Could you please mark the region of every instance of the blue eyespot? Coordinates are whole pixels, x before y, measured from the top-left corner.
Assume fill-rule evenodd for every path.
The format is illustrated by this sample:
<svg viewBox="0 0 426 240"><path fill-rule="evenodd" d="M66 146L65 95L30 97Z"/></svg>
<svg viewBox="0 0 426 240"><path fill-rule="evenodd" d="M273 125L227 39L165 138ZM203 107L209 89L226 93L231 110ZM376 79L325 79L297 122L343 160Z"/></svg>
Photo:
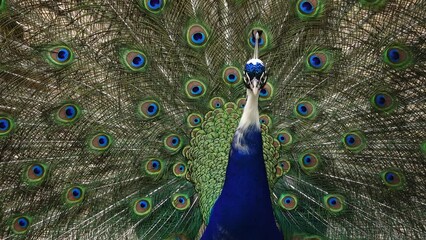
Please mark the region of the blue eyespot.
<svg viewBox="0 0 426 240"><path fill-rule="evenodd" d="M0 118L0 131L8 131L10 127L10 121L8 119L4 118Z"/></svg>
<svg viewBox="0 0 426 240"><path fill-rule="evenodd" d="M18 223L20 227L25 228L29 225L29 223L27 219L22 217L23 218L19 218L18 221Z"/></svg>
<svg viewBox="0 0 426 240"><path fill-rule="evenodd" d="M205 34L201 32L197 32L195 33L191 36L191 38L192 42L196 44L202 44L205 40Z"/></svg>
<svg viewBox="0 0 426 240"><path fill-rule="evenodd" d="M390 49L388 52L388 56L389 60L393 63L398 63L400 60L400 51L397 49Z"/></svg>
<svg viewBox="0 0 426 240"><path fill-rule="evenodd" d="M279 134L278 137L277 137L280 143L284 143L286 140L285 136L283 134Z"/></svg>
<svg viewBox="0 0 426 240"><path fill-rule="evenodd" d="M308 113L308 109L305 105L305 104L302 103L298 105L297 108L298 113L304 116L306 116Z"/></svg>
<svg viewBox="0 0 426 240"><path fill-rule="evenodd" d="M184 204L186 201L186 199L182 197L178 197L178 199L177 199L180 204Z"/></svg>
<svg viewBox="0 0 426 240"><path fill-rule="evenodd" d="M346 136L345 139L347 145L351 146L355 144L356 140L355 136L351 134L350 134Z"/></svg>
<svg viewBox="0 0 426 240"><path fill-rule="evenodd" d="M385 95L381 94L377 94L379 95L376 95L375 100L375 102L378 106L383 107L384 107L386 102L386 98Z"/></svg>
<svg viewBox="0 0 426 240"><path fill-rule="evenodd" d="M172 145L172 146L176 146L179 145L180 139L177 137L173 137L171 141Z"/></svg>
<svg viewBox="0 0 426 240"><path fill-rule="evenodd" d="M330 197L328 200L329 207L330 205L332 207L337 205L338 203L338 202L337 198L333 197Z"/></svg>
<svg viewBox="0 0 426 240"><path fill-rule="evenodd" d="M35 165L32 167L32 171L34 174L35 175L38 177L42 176L44 171L42 167L39 165Z"/></svg>
<svg viewBox="0 0 426 240"><path fill-rule="evenodd" d="M143 57L141 54L137 54L132 60L131 62L131 66L137 68L138 68L144 65L145 61L144 55Z"/></svg>
<svg viewBox="0 0 426 240"><path fill-rule="evenodd" d="M104 135L101 135L100 137L99 135L98 142L99 147L106 147L108 145L109 141L108 137Z"/></svg>
<svg viewBox="0 0 426 240"><path fill-rule="evenodd" d="M255 39L253 35L251 38L250 36L250 42L253 47L255 46ZM263 38L259 38L259 43L258 41L259 45L259 46L263 46L264 45L264 41Z"/></svg>
<svg viewBox="0 0 426 240"><path fill-rule="evenodd" d="M312 162L312 157L311 159L310 155L306 155L303 159L305 165L307 165L307 166L311 164Z"/></svg>
<svg viewBox="0 0 426 240"><path fill-rule="evenodd" d="M66 107L65 110L65 114L66 118L71 119L75 117L77 113L77 109L74 106L70 105Z"/></svg>
<svg viewBox="0 0 426 240"><path fill-rule="evenodd" d="M233 83L237 80L237 78L235 74L229 74L227 77L228 82Z"/></svg>
<svg viewBox="0 0 426 240"><path fill-rule="evenodd" d="M262 90L261 88L260 95L261 97L265 97L268 96L268 92L264 87Z"/></svg>
<svg viewBox="0 0 426 240"><path fill-rule="evenodd" d="M70 54L69 50L64 48L63 48L59 49L59 50L57 54L57 60L60 62L64 62L68 60L69 60Z"/></svg>
<svg viewBox="0 0 426 240"><path fill-rule="evenodd" d="M301 1L299 5L299 9L300 9L302 13L307 14L312 14L310 13L314 12L314 7L312 3L308 1Z"/></svg>
<svg viewBox="0 0 426 240"><path fill-rule="evenodd" d="M292 202L292 198L290 197L286 197L285 196L284 201L286 204L290 204Z"/></svg>
<svg viewBox="0 0 426 240"><path fill-rule="evenodd" d="M139 206L142 208L147 208L148 206L148 202L146 200L142 200L139 202Z"/></svg>
<svg viewBox="0 0 426 240"><path fill-rule="evenodd" d="M389 182L393 182L395 178L395 174L391 172L389 172L385 174L386 181Z"/></svg>
<svg viewBox="0 0 426 240"><path fill-rule="evenodd" d="M185 167L184 166L180 166L179 169L179 170L183 172L185 169Z"/></svg>
<svg viewBox="0 0 426 240"><path fill-rule="evenodd" d="M162 0L149 0L148 3L148 7L152 10L157 10L161 8L163 3L162 4Z"/></svg>
<svg viewBox="0 0 426 240"><path fill-rule="evenodd" d="M75 199L79 199L80 198L82 193L80 188L76 188L78 187L74 188L71 190L72 195Z"/></svg>
<svg viewBox="0 0 426 240"><path fill-rule="evenodd" d="M203 89L201 85L197 85L197 86L192 87L191 92L191 94L196 95L198 95L202 93Z"/></svg>
<svg viewBox="0 0 426 240"><path fill-rule="evenodd" d="M323 65L321 60L320 57L316 56L317 55L312 55L311 57L310 55L309 61L310 65L315 68L319 68Z"/></svg>
<svg viewBox="0 0 426 240"><path fill-rule="evenodd" d="M149 104L149 105L147 109L147 112L148 116L152 116L156 114L158 111L158 105L156 103L153 103Z"/></svg>
<svg viewBox="0 0 426 240"><path fill-rule="evenodd" d="M152 169L154 170L158 170L159 169L161 165L159 161L155 160L154 159L151 163Z"/></svg>

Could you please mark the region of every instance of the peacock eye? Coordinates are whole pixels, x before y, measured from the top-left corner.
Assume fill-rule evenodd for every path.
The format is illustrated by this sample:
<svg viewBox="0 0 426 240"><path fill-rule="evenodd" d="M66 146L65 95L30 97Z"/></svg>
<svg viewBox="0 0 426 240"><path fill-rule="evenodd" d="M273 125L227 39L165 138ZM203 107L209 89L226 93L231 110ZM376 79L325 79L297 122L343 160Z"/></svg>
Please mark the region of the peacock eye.
<svg viewBox="0 0 426 240"><path fill-rule="evenodd" d="M374 94L371 100L371 103L374 108L382 112L391 112L395 107L395 102L392 96L389 94L385 92L379 92L375 94Z"/></svg>
<svg viewBox="0 0 426 240"><path fill-rule="evenodd" d="M308 101L300 101L300 102L296 104L295 111L297 117L304 119L311 119L315 118L316 114L316 110L314 105L312 102Z"/></svg>
<svg viewBox="0 0 426 240"><path fill-rule="evenodd" d="M194 113L190 114L187 118L187 125L192 128L200 126L203 120L202 116L199 114Z"/></svg>
<svg viewBox="0 0 426 240"><path fill-rule="evenodd" d="M5 115L0 115L0 137L5 136L7 136L13 129L14 125L14 121L9 117Z"/></svg>
<svg viewBox="0 0 426 240"><path fill-rule="evenodd" d="M358 152L365 148L366 144L365 138L362 132L358 131L352 131L343 135L343 139L342 140L346 149L347 149L354 152Z"/></svg>
<svg viewBox="0 0 426 240"><path fill-rule="evenodd" d="M290 170L291 166L289 161L287 160L283 160L279 162L278 163L276 167L277 168L276 175L278 177L279 177L283 175L288 173Z"/></svg>
<svg viewBox="0 0 426 240"><path fill-rule="evenodd" d="M247 99L246 101L246 98L241 98L237 100L237 106L242 109L243 108L245 107Z"/></svg>
<svg viewBox="0 0 426 240"><path fill-rule="evenodd" d="M60 108L56 114L56 122L60 124L70 124L75 122L79 117L81 113L81 111L80 107L75 104L65 104Z"/></svg>
<svg viewBox="0 0 426 240"><path fill-rule="evenodd" d="M208 34L206 30L202 25L198 24L194 24L189 27L187 31L187 40L190 46L195 48L200 47L202 47L207 43L208 39Z"/></svg>
<svg viewBox="0 0 426 240"><path fill-rule="evenodd" d="M160 106L158 102L154 100L146 100L139 103L138 107L138 111L139 115L143 117L145 119L152 119L158 116L160 111Z"/></svg>
<svg viewBox="0 0 426 240"><path fill-rule="evenodd" d="M198 80L192 79L193 80L189 80L185 85L185 90L188 97L194 99L202 97L205 94L206 90L206 85L202 82Z"/></svg>
<svg viewBox="0 0 426 240"><path fill-rule="evenodd" d="M225 102L223 98L219 97L215 97L211 99L209 103L211 109L215 109L222 108L224 106L224 102Z"/></svg>
<svg viewBox="0 0 426 240"><path fill-rule="evenodd" d="M175 134L170 134L164 138L164 145L166 148L168 150L173 153L179 151L183 144L180 136Z"/></svg>
<svg viewBox="0 0 426 240"><path fill-rule="evenodd" d="M146 58L144 54L142 52L138 51L129 51L128 53L127 51L126 60L127 64L130 68L132 70L137 71L141 69L145 66L146 62Z"/></svg>
<svg viewBox="0 0 426 240"><path fill-rule="evenodd" d="M174 194L176 195L172 196L172 205L178 210L186 210L190 205L190 200L186 194Z"/></svg>
<svg viewBox="0 0 426 240"><path fill-rule="evenodd" d="M297 197L294 195L289 193L285 193L280 195L279 204L283 209L288 210L292 210L296 208L298 203Z"/></svg>
<svg viewBox="0 0 426 240"><path fill-rule="evenodd" d="M341 212L344 208L344 200L343 196L335 194L328 194L330 195L326 195L323 199L323 202L327 210L328 210L333 213L337 213Z"/></svg>
<svg viewBox="0 0 426 240"><path fill-rule="evenodd" d="M144 0L144 7L149 11L153 13L158 13L162 11L165 5L166 1L167 0Z"/></svg>
<svg viewBox="0 0 426 240"><path fill-rule="evenodd" d="M388 187L394 189L401 189L403 186L405 182L405 178L403 174L400 171L391 169L393 170L386 170L381 172L381 177L384 184Z"/></svg>
<svg viewBox="0 0 426 240"><path fill-rule="evenodd" d="M147 161L144 167L146 172L147 173L151 175L157 175L162 172L163 168L163 164L162 160L158 159L151 159Z"/></svg>
<svg viewBox="0 0 426 240"><path fill-rule="evenodd" d="M385 49L384 53L383 54L384 62L389 66L396 69L400 69L405 68L411 64L412 60L412 55L408 48L403 46L395 45L394 45Z"/></svg>
<svg viewBox="0 0 426 240"><path fill-rule="evenodd" d="M303 20L309 20L319 16L322 12L323 3L321 2L324 0L298 0L297 4L296 5L296 12L299 18Z"/></svg>
<svg viewBox="0 0 426 240"><path fill-rule="evenodd" d="M266 114L262 114L261 116L260 114L259 120L260 124L263 124L269 127L273 126L272 125L272 121L271 118L267 115Z"/></svg>
<svg viewBox="0 0 426 240"><path fill-rule="evenodd" d="M276 134L276 139L280 142L281 146L286 147L293 143L293 138L291 134L288 130L282 130Z"/></svg>
<svg viewBox="0 0 426 240"><path fill-rule="evenodd" d="M81 202L84 198L84 190L82 187L76 186L68 189L66 193L66 197L67 203L72 204Z"/></svg>
<svg viewBox="0 0 426 240"><path fill-rule="evenodd" d="M89 144L91 149L99 151L104 151L108 149L111 145L112 139L110 135L103 133L99 133L91 138L91 140Z"/></svg>
<svg viewBox="0 0 426 240"><path fill-rule="evenodd" d="M301 154L299 157L299 163L303 171L308 174L318 169L319 165L319 159L318 155L312 152L308 152L308 153Z"/></svg>
<svg viewBox="0 0 426 240"><path fill-rule="evenodd" d="M225 82L226 83L230 85L235 85L241 82L241 73L239 69L231 66L232 67L226 67L223 72L222 76Z"/></svg>
<svg viewBox="0 0 426 240"><path fill-rule="evenodd" d="M257 27L251 29L248 35L248 42L250 47L253 48L255 47L256 40L255 38L255 34L259 32L259 36L260 36L258 43L259 45L259 49L264 49L268 44L268 33L265 29Z"/></svg>
<svg viewBox="0 0 426 240"><path fill-rule="evenodd" d="M60 47L55 47L51 49L49 54L48 56L48 60L53 64L57 66L63 66L67 65L72 62L73 58L74 58L73 53L68 47L64 46L58 46Z"/></svg>
<svg viewBox="0 0 426 240"><path fill-rule="evenodd" d="M12 231L16 234L25 234L29 229L29 225L30 227L31 222L30 218L25 216L21 216L14 219L12 223Z"/></svg>
<svg viewBox="0 0 426 240"><path fill-rule="evenodd" d="M149 214L152 210L152 199L150 198L142 198L135 200L133 203L133 209L132 207L134 214L136 214L138 216L144 216Z"/></svg>
<svg viewBox="0 0 426 240"><path fill-rule="evenodd" d="M180 176L184 176L186 173L186 165L183 163L180 162L176 163L173 167L173 171L174 175L180 177Z"/></svg>
<svg viewBox="0 0 426 240"><path fill-rule="evenodd" d="M34 163L36 164L31 164L31 165L27 167L24 176L24 180L27 184L32 185L37 185L44 181L46 174L47 166L43 165L44 164Z"/></svg>

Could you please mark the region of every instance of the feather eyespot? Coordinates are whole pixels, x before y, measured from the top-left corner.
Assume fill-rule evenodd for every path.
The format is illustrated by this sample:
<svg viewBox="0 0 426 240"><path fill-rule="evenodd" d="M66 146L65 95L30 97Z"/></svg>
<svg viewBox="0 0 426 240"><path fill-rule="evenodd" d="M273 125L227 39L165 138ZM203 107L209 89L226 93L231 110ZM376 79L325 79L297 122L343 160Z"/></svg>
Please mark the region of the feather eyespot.
<svg viewBox="0 0 426 240"><path fill-rule="evenodd" d="M210 108L214 110L215 109L222 108L224 106L224 102L225 102L223 98L219 97L215 97L211 99L209 103L210 107Z"/></svg>
<svg viewBox="0 0 426 240"><path fill-rule="evenodd" d="M159 159L149 159L145 164L144 168L146 173L150 175L157 175L161 173L163 169L163 161Z"/></svg>
<svg viewBox="0 0 426 240"><path fill-rule="evenodd" d="M276 176L279 177L286 174L290 171L291 167L290 162L287 160L281 160L283 161L279 161L276 167Z"/></svg>
<svg viewBox="0 0 426 240"><path fill-rule="evenodd" d="M47 166L43 164L35 163L36 164L32 164L26 168L24 176L25 176L25 182L30 185L36 185L44 181L46 176L47 170Z"/></svg>
<svg viewBox="0 0 426 240"><path fill-rule="evenodd" d="M259 120L260 124L263 124L269 127L273 126L272 125L272 120L268 115L264 114L262 114L261 116L260 114Z"/></svg>
<svg viewBox="0 0 426 240"><path fill-rule="evenodd" d="M89 143L90 148L97 151L104 151L108 149L111 146L112 140L111 136L105 133L100 133L92 137Z"/></svg>
<svg viewBox="0 0 426 240"><path fill-rule="evenodd" d="M316 154L312 152L306 152L308 153L301 154L299 157L299 163L302 169L305 173L310 173L318 169L319 165L319 156Z"/></svg>
<svg viewBox="0 0 426 240"><path fill-rule="evenodd" d="M245 107L247 99L245 98L241 98L237 100L237 104L238 108L243 109Z"/></svg>
<svg viewBox="0 0 426 240"><path fill-rule="evenodd" d="M139 50L133 49L124 48L120 49L120 61L125 68L126 69L132 72L144 72L147 68L148 62L145 53Z"/></svg>
<svg viewBox="0 0 426 240"><path fill-rule="evenodd" d="M352 131L343 135L343 137L342 141L346 149L347 149L354 152L358 152L364 149L366 145L366 141L364 136L362 132L358 131Z"/></svg>
<svg viewBox="0 0 426 240"><path fill-rule="evenodd" d="M328 210L333 213L337 213L341 212L344 208L344 200L343 196L335 194L328 194L330 195L326 195L323 199L323 202L327 210Z"/></svg>
<svg viewBox="0 0 426 240"><path fill-rule="evenodd" d="M150 198L142 198L135 200L133 203L133 212L138 216L145 216L149 214L152 210L152 199Z"/></svg>
<svg viewBox="0 0 426 240"><path fill-rule="evenodd" d="M29 217L25 216L21 216L16 218L15 218L12 223L12 231L16 234L24 234L28 231L31 224L31 220Z"/></svg>
<svg viewBox="0 0 426 240"><path fill-rule="evenodd" d="M166 3L166 0L144 0L144 7L149 11L153 13L158 13L162 11Z"/></svg>
<svg viewBox="0 0 426 240"><path fill-rule="evenodd" d="M175 209L180 210L186 210L190 205L190 201L189 197L185 194L176 194L172 196L172 204Z"/></svg>
<svg viewBox="0 0 426 240"><path fill-rule="evenodd" d="M185 88L186 93L189 98L194 99L199 98L205 95L206 91L206 85L200 81L198 80L193 80L190 80L186 83Z"/></svg>
<svg viewBox="0 0 426 240"><path fill-rule="evenodd" d="M226 67L223 72L222 76L225 82L230 85L235 85L240 83L241 81L241 75L242 75L239 69L235 67L229 66L231 67Z"/></svg>
<svg viewBox="0 0 426 240"><path fill-rule="evenodd" d="M181 162L176 163L173 167L173 172L175 176L180 177L185 176L186 172L187 172L187 168L185 164Z"/></svg>
<svg viewBox="0 0 426 240"><path fill-rule="evenodd" d="M193 114L188 115L187 120L187 125L192 128L201 126L201 125L203 121L203 117L199 114L195 113L191 113Z"/></svg>
<svg viewBox="0 0 426 240"><path fill-rule="evenodd" d="M387 170L383 171L380 173L383 183L388 187L392 189L400 189L404 186L405 182L405 178L403 174L397 170L392 170Z"/></svg>
<svg viewBox="0 0 426 240"><path fill-rule="evenodd" d="M280 142L281 146L286 147L292 144L293 142L293 138L290 132L286 130L282 130L276 134L276 139Z"/></svg>
<svg viewBox="0 0 426 240"><path fill-rule="evenodd" d="M303 20L307 20L320 16L323 10L323 5L321 0L299 0L296 5L296 11L299 18Z"/></svg>
<svg viewBox="0 0 426 240"><path fill-rule="evenodd" d="M384 57L384 62L391 67L397 69L402 69L407 67L411 64L412 60L412 55L410 51L405 47L404 47L396 45L395 46L391 46L385 49L383 59Z"/></svg>
<svg viewBox="0 0 426 240"><path fill-rule="evenodd" d="M372 97L371 102L372 106L376 109L383 112L390 112L394 109L395 105L395 102L392 96L389 94L385 92L378 92Z"/></svg>
<svg viewBox="0 0 426 240"><path fill-rule="evenodd" d="M139 115L143 117L145 119L152 119L158 116L159 116L160 110L160 106L158 102L154 100L144 100L138 104L138 111Z"/></svg>
<svg viewBox="0 0 426 240"><path fill-rule="evenodd" d="M68 188L66 192L66 199L67 203L72 204L82 202L84 198L85 190L81 187L77 186L73 186L75 187Z"/></svg>
<svg viewBox="0 0 426 240"><path fill-rule="evenodd" d="M58 123L66 124L70 124L75 122L80 116L81 112L81 110L79 106L75 104L66 104L59 108L59 109L56 114L56 118L55 118Z"/></svg>
<svg viewBox="0 0 426 240"><path fill-rule="evenodd" d="M331 68L331 54L326 51L316 51L311 53L310 53L307 58L306 63L308 71L320 72L324 72Z"/></svg>
<svg viewBox="0 0 426 240"><path fill-rule="evenodd" d="M65 46L60 46L52 48L51 48L48 55L48 60L53 64L57 66L64 66L69 64L73 61L74 57L74 55L70 48L69 48Z"/></svg>
<svg viewBox="0 0 426 240"><path fill-rule="evenodd" d="M187 31L187 40L190 46L194 48L197 48L205 46L209 38L207 30L201 25L199 24L194 24L190 26Z"/></svg>
<svg viewBox="0 0 426 240"><path fill-rule="evenodd" d="M263 101L264 100L270 100L272 97L274 89L272 85L268 82L267 82L264 87L260 90L259 95L259 100Z"/></svg>
<svg viewBox="0 0 426 240"><path fill-rule="evenodd" d="M254 48L255 46L256 38L255 40L255 35L258 31L260 36L258 43L259 45L259 49L263 49L268 46L269 43L268 34L266 30L262 28L256 27L254 28L252 28L248 35L248 43L251 48Z"/></svg>
<svg viewBox="0 0 426 240"><path fill-rule="evenodd" d="M8 116L4 115L0 115L0 137L5 136L6 136L9 134L10 134L14 127L14 122L12 118Z"/></svg>
<svg viewBox="0 0 426 240"><path fill-rule="evenodd" d="M173 153L176 152L181 149L182 145L183 145L182 140L180 136L175 134L170 134L164 138L164 145L166 149Z"/></svg>
<svg viewBox="0 0 426 240"><path fill-rule="evenodd" d="M294 195L289 193L285 193L280 195L279 203L282 208L286 210L293 210L297 207L298 201L297 197Z"/></svg>
<svg viewBox="0 0 426 240"><path fill-rule="evenodd" d="M301 101L297 103L294 110L295 113L298 118L307 119L311 119L315 118L316 114L316 109L314 104L312 103L314 102L306 101Z"/></svg>

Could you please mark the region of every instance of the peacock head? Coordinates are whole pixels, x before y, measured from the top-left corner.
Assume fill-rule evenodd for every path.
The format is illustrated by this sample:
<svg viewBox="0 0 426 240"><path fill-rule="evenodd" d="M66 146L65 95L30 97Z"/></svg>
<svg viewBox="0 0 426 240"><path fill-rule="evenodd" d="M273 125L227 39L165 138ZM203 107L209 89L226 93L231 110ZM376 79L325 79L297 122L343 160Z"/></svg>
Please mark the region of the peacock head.
<svg viewBox="0 0 426 240"><path fill-rule="evenodd" d="M253 58L248 61L247 62L244 69L244 83L247 88L252 90L256 95L260 90L260 89L264 87L267 81L267 77L266 70L264 63L258 58L259 52L259 40L262 33L261 31L257 31L252 33L255 40L255 45L254 54Z"/></svg>

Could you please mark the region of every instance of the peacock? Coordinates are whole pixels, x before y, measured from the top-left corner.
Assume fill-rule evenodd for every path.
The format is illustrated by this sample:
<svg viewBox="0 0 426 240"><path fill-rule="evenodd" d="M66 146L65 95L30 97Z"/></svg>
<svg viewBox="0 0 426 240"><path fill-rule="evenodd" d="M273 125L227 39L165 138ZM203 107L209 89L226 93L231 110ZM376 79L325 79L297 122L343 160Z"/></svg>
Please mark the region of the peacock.
<svg viewBox="0 0 426 240"><path fill-rule="evenodd" d="M426 0L412 0L111 0L0 0L0 239L235 239L426 239Z"/></svg>

